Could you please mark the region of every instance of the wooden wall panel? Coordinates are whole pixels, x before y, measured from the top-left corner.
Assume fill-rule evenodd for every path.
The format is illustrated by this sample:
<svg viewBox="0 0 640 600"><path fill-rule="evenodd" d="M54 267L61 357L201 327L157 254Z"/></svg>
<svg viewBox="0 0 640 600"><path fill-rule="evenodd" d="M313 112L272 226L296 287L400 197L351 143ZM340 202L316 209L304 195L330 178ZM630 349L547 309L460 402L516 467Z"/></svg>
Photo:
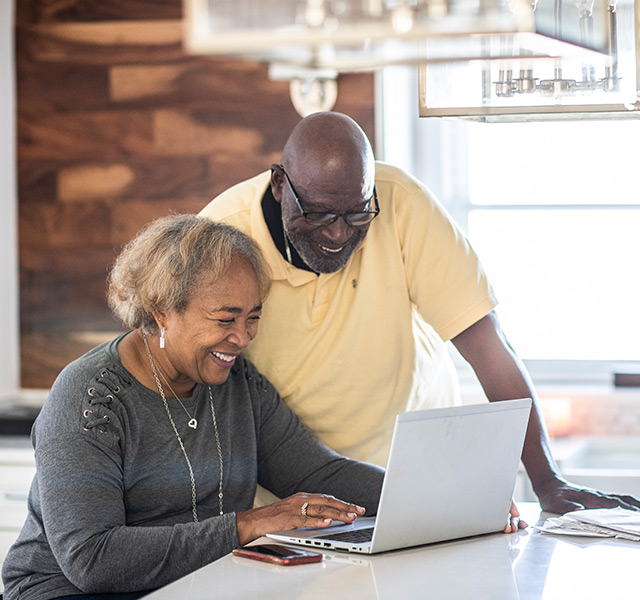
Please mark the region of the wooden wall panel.
<svg viewBox="0 0 640 600"><path fill-rule="evenodd" d="M182 17L182 4L173 0L50 0L46 1L38 0L19 0L19 8L18 13L30 23L37 23L99 21L141 19L177 19Z"/></svg>
<svg viewBox="0 0 640 600"><path fill-rule="evenodd" d="M155 21L148 24L141 22L122 22L122 36L118 36L118 22L112 22L105 24L84 24L80 27L59 25L33 25L19 26L16 36L20 52L32 60L45 63L54 62L65 62L75 64L86 64L106 65L141 62L159 62L184 59L181 39L183 27L179 20L173 21ZM109 46L109 50L105 53L105 46Z"/></svg>
<svg viewBox="0 0 640 600"><path fill-rule="evenodd" d="M59 160L82 160L88 157L115 158L137 155L150 155L153 151L153 113L147 110L132 111L117 111L91 112L83 111L58 113L24 114L20 120L18 130L18 144L22 155L25 159L36 158L55 158Z"/></svg>
<svg viewBox="0 0 640 600"><path fill-rule="evenodd" d="M108 270L120 249L146 222L170 213L197 212L216 194L241 180L254 175L278 161L283 144L299 118L290 101L287 83L270 81L266 64L188 56L182 48L181 0L16 0L16 38L18 113L18 167L22 386L48 387L65 364L122 329L105 305L105 283ZM341 76L336 110L354 116L373 140L373 75L367 74Z"/></svg>
<svg viewBox="0 0 640 600"><path fill-rule="evenodd" d="M49 113L60 113L66 111L99 110L109 107L109 68L92 65L71 65L64 62L43 63L22 60L20 64L20 75L17 81L17 93L20 99L20 111L22 115Z"/></svg>

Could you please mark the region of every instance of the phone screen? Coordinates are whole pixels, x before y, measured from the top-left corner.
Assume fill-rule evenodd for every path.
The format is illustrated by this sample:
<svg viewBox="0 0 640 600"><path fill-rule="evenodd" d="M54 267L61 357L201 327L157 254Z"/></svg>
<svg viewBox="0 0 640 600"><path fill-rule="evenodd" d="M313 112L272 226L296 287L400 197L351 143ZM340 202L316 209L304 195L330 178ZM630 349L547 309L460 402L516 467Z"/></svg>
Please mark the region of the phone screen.
<svg viewBox="0 0 640 600"><path fill-rule="evenodd" d="M323 555L318 553L295 549L274 544L250 546L233 550L234 555L275 564L288 565L303 564L313 562L319 562L323 560Z"/></svg>

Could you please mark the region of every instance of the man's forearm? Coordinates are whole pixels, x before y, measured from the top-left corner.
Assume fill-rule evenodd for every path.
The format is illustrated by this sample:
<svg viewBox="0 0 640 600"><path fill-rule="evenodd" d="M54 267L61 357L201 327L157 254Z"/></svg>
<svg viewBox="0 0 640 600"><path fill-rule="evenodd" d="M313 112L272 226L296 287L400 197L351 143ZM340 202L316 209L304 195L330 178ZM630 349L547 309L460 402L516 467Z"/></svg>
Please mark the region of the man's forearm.
<svg viewBox="0 0 640 600"><path fill-rule="evenodd" d="M509 344L501 329L495 312L489 314L456 337L452 341L462 355L472 366L489 400L497 401L527 397L532 398L533 404L524 446L522 458L536 493L544 510L561 514L565 512L583 508L595 508L618 507L640 511L640 500L629 495L606 493L572 484L561 477L550 450L549 440L541 414L532 382L526 369Z"/></svg>
<svg viewBox="0 0 640 600"><path fill-rule="evenodd" d="M497 316L491 313L453 339L452 342L472 367L489 401L497 401L528 397L532 399L533 403L523 451L522 459L535 491L539 496L546 483L551 484L560 474L551 453L548 435L543 420L532 381L526 369L509 344L500 327Z"/></svg>

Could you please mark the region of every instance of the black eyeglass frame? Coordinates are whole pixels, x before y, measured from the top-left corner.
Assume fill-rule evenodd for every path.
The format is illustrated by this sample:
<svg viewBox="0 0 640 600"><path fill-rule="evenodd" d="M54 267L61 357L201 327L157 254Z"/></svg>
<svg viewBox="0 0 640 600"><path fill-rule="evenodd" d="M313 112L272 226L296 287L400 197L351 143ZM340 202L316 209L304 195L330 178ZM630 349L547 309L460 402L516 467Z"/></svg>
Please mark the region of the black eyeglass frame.
<svg viewBox="0 0 640 600"><path fill-rule="evenodd" d="M378 215L380 211L375 184L373 190L373 199L375 207L373 211L364 211L337 213L329 212L322 212L304 211L297 193L286 171L282 165L277 165L282 172L286 180L296 204L306 223L311 226L320 228L329 226L336 222L341 216L346 224L355 228L363 228L371 223ZM358 224L350 221L349 217L361 216L365 219L364 215L367 215L367 221ZM326 222L320 222L323 218L328 219ZM314 215L318 217L314 221Z"/></svg>

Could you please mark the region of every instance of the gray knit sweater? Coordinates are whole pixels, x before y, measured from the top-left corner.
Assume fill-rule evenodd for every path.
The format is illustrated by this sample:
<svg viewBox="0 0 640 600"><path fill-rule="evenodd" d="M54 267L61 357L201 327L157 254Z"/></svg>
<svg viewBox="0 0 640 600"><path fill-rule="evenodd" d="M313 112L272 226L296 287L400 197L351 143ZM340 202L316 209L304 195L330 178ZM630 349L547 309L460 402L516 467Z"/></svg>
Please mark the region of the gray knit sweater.
<svg viewBox="0 0 640 600"><path fill-rule="evenodd" d="M219 517L219 463L207 386L196 385L192 397L182 402L198 423L197 430L189 429L187 413L175 399L168 398L169 407L189 457L196 479L198 522L193 521L189 470L159 394L139 384L121 364L116 347L121 337L97 347L65 368L56 380L32 431L37 471L29 496L27 521L3 566L4 600L43 600L73 594L152 590L177 579L221 557L239 545L234 512L252 508L257 482L282 498L299 491L328 493L366 507L369 515L375 513L383 479L383 469L342 458L318 441L285 405L269 382L246 360L239 356L226 382L212 388L224 464L224 515Z"/></svg>

